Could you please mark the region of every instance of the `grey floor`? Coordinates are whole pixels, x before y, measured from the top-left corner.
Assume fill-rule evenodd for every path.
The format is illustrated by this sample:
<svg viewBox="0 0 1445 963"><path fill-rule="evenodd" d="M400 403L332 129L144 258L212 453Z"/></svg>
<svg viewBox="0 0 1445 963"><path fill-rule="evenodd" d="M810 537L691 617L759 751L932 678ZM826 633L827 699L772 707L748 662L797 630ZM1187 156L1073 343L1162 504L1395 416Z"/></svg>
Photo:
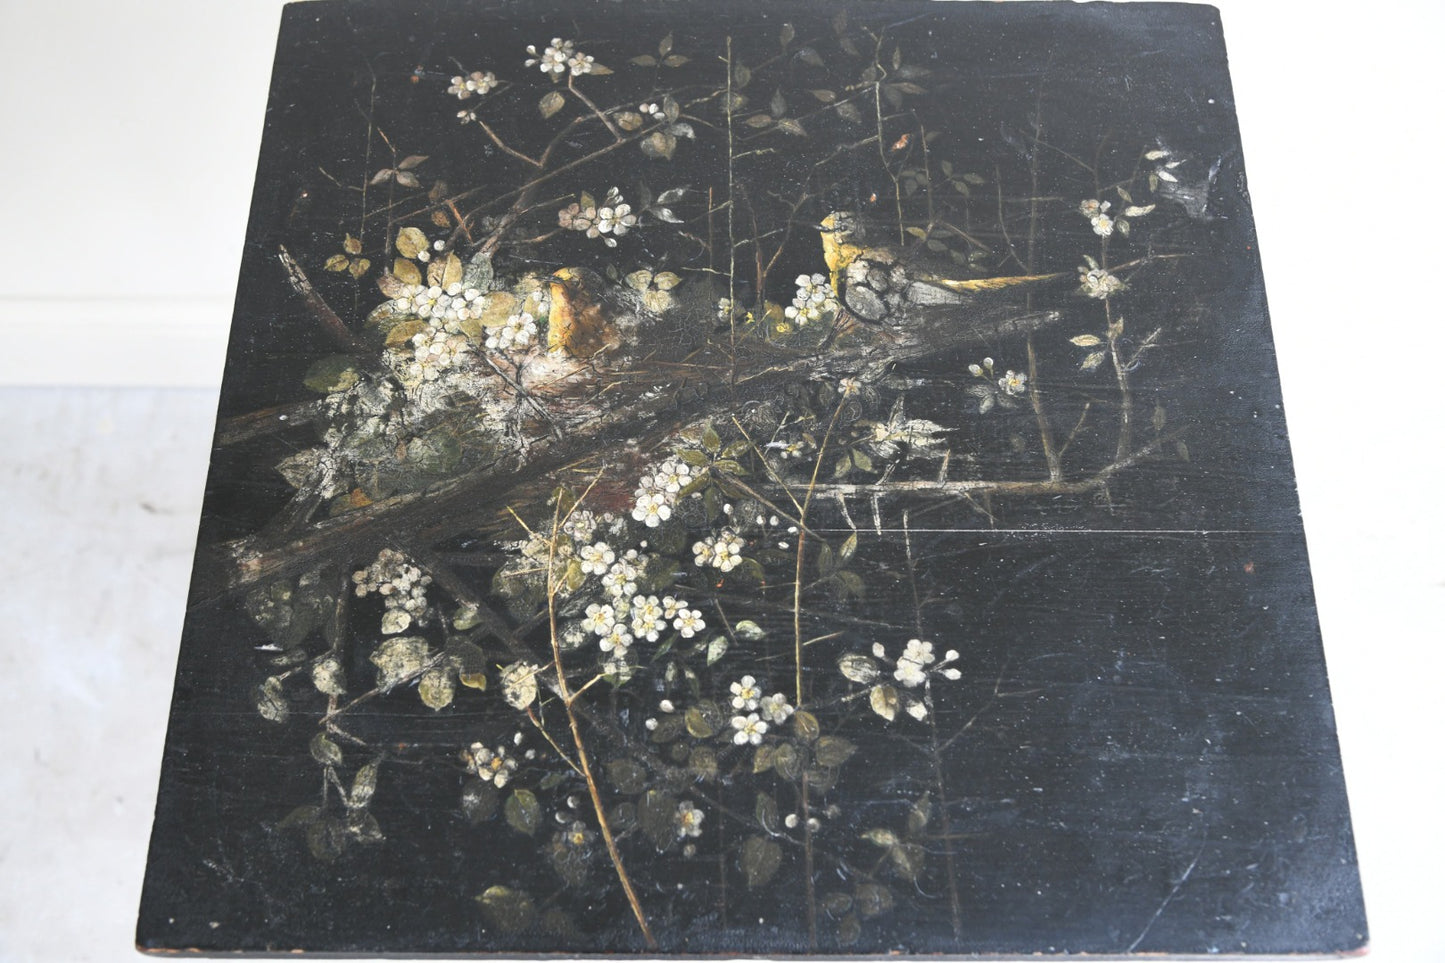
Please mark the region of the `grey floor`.
<svg viewBox="0 0 1445 963"><path fill-rule="evenodd" d="M0 692L6 695L4 735L0 743L0 960L110 960L131 957L130 946L204 480L216 394L211 390L68 389L0 389L0 540L8 571L0 598Z"/></svg>

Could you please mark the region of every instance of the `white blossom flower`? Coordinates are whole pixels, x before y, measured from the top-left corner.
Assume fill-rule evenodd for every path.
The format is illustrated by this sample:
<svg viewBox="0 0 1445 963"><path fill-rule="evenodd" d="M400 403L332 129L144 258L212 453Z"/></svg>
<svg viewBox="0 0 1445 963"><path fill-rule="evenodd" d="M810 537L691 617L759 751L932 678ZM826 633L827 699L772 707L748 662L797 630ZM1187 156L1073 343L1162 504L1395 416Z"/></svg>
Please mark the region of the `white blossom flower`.
<svg viewBox="0 0 1445 963"><path fill-rule="evenodd" d="M678 458L670 458L661 464L652 478L653 486L674 495L693 481L692 466Z"/></svg>
<svg viewBox="0 0 1445 963"><path fill-rule="evenodd" d="M612 625L607 634L603 636L599 644L600 650L605 653L614 653L618 656L625 654L626 649L631 645L634 639L621 622Z"/></svg>
<svg viewBox="0 0 1445 963"><path fill-rule="evenodd" d="M669 620L686 611L688 603L686 601L677 599L671 596L666 596L662 600L663 617Z"/></svg>
<svg viewBox="0 0 1445 963"><path fill-rule="evenodd" d="M794 708L788 701L784 693L778 692L761 700L760 706L762 717L767 721L776 725L781 725L794 713Z"/></svg>
<svg viewBox="0 0 1445 963"><path fill-rule="evenodd" d="M635 520L643 522L648 528L655 528L671 517L672 508L665 493L661 492L642 492L638 496L632 515Z"/></svg>
<svg viewBox="0 0 1445 963"><path fill-rule="evenodd" d="M695 565L699 567L711 567L715 554L716 538L710 537L701 541L695 542L692 549L694 556Z"/></svg>
<svg viewBox="0 0 1445 963"><path fill-rule="evenodd" d="M568 71L568 62L575 50L575 41L554 37L543 53L539 55L535 45L529 45L526 49L532 56L524 62L526 66L538 66L543 73L559 76Z"/></svg>
<svg viewBox="0 0 1445 963"><path fill-rule="evenodd" d="M724 529L717 537L712 549L711 566L716 568L725 573L729 572L736 568L742 561L741 552L745 544L742 538L730 530Z"/></svg>
<svg viewBox="0 0 1445 963"><path fill-rule="evenodd" d="M582 623L583 630L600 636L605 636L610 633L616 621L616 612L612 605L593 603L586 608L586 617Z"/></svg>
<svg viewBox="0 0 1445 963"><path fill-rule="evenodd" d="M631 627L633 635L637 638L656 642L662 630L668 625L663 617L663 607L656 596L638 596L633 597L631 611Z"/></svg>
<svg viewBox="0 0 1445 963"><path fill-rule="evenodd" d="M690 639L706 628L706 624L702 617L701 610L685 609L680 611L673 620L673 626L684 639Z"/></svg>
<svg viewBox="0 0 1445 963"><path fill-rule="evenodd" d="M1113 233L1114 227L1114 223L1112 218L1105 214L1099 213L1092 217L1090 220L1094 233L1102 237L1108 237Z"/></svg>
<svg viewBox="0 0 1445 963"><path fill-rule="evenodd" d="M1026 384L1029 377L1024 373L1017 373L1012 370L1008 370L1005 376L998 379L998 384L1001 390L1012 396L1022 395L1026 390Z"/></svg>
<svg viewBox="0 0 1445 963"><path fill-rule="evenodd" d="M598 542L592 545L583 546L579 551L579 557L581 561L581 570L586 574L604 575L615 560L615 554L609 545L604 542Z"/></svg>
<svg viewBox="0 0 1445 963"><path fill-rule="evenodd" d="M1089 269L1081 267L1079 273L1082 293L1089 297L1102 300L1106 299L1115 293L1126 289L1126 285L1118 278L1102 268L1096 267Z"/></svg>
<svg viewBox="0 0 1445 963"><path fill-rule="evenodd" d="M603 586L614 598L623 599L631 598L637 591L636 581L639 571L632 561L624 558L614 563L602 580Z"/></svg>
<svg viewBox="0 0 1445 963"><path fill-rule="evenodd" d="M611 233L617 237L625 235L629 229L637 224L637 215L631 213L631 206L626 203L618 203L614 206L604 206L598 209L598 219L596 229L601 234ZM610 246L615 246L615 242L605 238Z"/></svg>
<svg viewBox="0 0 1445 963"><path fill-rule="evenodd" d="M895 667L894 678L906 687L916 687L925 681L927 673L927 666L935 661L932 643L914 639L907 641L904 653L899 657Z"/></svg>
<svg viewBox="0 0 1445 963"><path fill-rule="evenodd" d="M754 712L745 717L740 715L732 717L731 724L736 731L733 737L734 743L738 745L752 744L759 745L768 729L768 724L760 719L758 713Z"/></svg>
<svg viewBox="0 0 1445 963"><path fill-rule="evenodd" d="M568 58L567 63L572 76L578 76L592 72L594 64L594 56L584 54L579 51Z"/></svg>
<svg viewBox="0 0 1445 963"><path fill-rule="evenodd" d="M704 813L687 801L683 801L678 804L677 819L677 830L679 838L696 837L701 835Z"/></svg>
<svg viewBox="0 0 1445 963"><path fill-rule="evenodd" d="M521 312L510 316L502 325L493 329L486 339L486 347L491 350L509 350L513 348L527 348L535 339L538 330L535 319L530 313Z"/></svg>
<svg viewBox="0 0 1445 963"><path fill-rule="evenodd" d="M733 695L732 704L735 709L744 710L756 710L759 706L762 694L753 675L744 675L739 681L731 684L730 689Z"/></svg>
<svg viewBox="0 0 1445 963"><path fill-rule="evenodd" d="M1080 204L1078 209L1081 214L1087 218L1092 219L1108 211L1111 206L1111 202L1094 199L1084 199Z"/></svg>
<svg viewBox="0 0 1445 963"><path fill-rule="evenodd" d="M664 117L665 114L660 105L654 102L647 102L639 105L638 111L645 116L650 117L654 119Z"/></svg>
<svg viewBox="0 0 1445 963"><path fill-rule="evenodd" d="M505 746L497 746L495 750L486 747L478 741L471 746L468 761L469 768L484 781L493 783L499 789L506 785L518 765L517 761L508 755Z"/></svg>
<svg viewBox="0 0 1445 963"><path fill-rule="evenodd" d="M451 85L446 92L463 100L475 94L479 96L484 95L498 86L498 81L494 73L490 71L485 72L475 71L466 76L455 76L451 78Z"/></svg>

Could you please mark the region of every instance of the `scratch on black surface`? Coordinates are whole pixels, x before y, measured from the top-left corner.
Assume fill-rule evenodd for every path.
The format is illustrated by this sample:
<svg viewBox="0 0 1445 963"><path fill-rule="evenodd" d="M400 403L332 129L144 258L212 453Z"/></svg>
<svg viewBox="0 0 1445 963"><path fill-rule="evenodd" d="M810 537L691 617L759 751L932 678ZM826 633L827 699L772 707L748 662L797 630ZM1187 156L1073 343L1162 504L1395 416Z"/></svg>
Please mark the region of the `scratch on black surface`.
<svg viewBox="0 0 1445 963"><path fill-rule="evenodd" d="M1163 900L1141 932L1128 947L1126 952L1133 953L1143 941L1149 932L1187 882L1202 856L1208 837L1207 828L1198 851L1191 862Z"/></svg>

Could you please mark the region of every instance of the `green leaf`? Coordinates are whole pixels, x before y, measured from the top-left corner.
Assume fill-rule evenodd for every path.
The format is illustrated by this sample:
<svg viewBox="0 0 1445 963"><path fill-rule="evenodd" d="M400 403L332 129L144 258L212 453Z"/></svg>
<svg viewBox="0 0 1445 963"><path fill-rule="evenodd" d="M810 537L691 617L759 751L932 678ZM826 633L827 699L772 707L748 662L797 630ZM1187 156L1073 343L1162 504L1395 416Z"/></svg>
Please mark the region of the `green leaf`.
<svg viewBox="0 0 1445 963"><path fill-rule="evenodd" d="M1100 338L1095 335L1089 334L1081 334L1070 339L1071 343L1080 347L1091 347L1096 346L1102 343Z"/></svg>
<svg viewBox="0 0 1445 963"><path fill-rule="evenodd" d="M358 809L366 807L373 796L377 785L378 764L373 762L362 766L354 777L350 791L347 796L346 803L349 808Z"/></svg>
<svg viewBox="0 0 1445 963"><path fill-rule="evenodd" d="M631 58L629 62L637 66L648 67L653 67L657 66L658 62L654 56L645 54Z"/></svg>
<svg viewBox="0 0 1445 963"><path fill-rule="evenodd" d="M723 658L728 650L729 644L726 637L720 635L712 638L707 645L706 663L709 667L713 665Z"/></svg>
<svg viewBox="0 0 1445 963"><path fill-rule="evenodd" d="M926 857L925 849L920 844L904 842L894 847L889 851L889 855L895 869L901 876L910 881L915 881L924 868Z"/></svg>
<svg viewBox="0 0 1445 963"><path fill-rule="evenodd" d="M381 689L388 690L421 671L430 653L426 640L420 637L400 637L385 641L371 654L370 661L378 668L378 684Z"/></svg>
<svg viewBox="0 0 1445 963"><path fill-rule="evenodd" d="M677 838L677 820L678 801L676 797L668 793L657 790L650 790L640 798L638 805L638 821L643 833L648 837L659 852L669 847Z"/></svg>
<svg viewBox="0 0 1445 963"><path fill-rule="evenodd" d="M685 713L685 723L688 731L694 738L706 739L715 735L717 730L703 712L697 707L689 707Z"/></svg>
<svg viewBox="0 0 1445 963"><path fill-rule="evenodd" d="M818 740L814 751L816 760L819 765L833 767L841 766L856 752L857 746L841 736L823 736Z"/></svg>
<svg viewBox="0 0 1445 963"><path fill-rule="evenodd" d="M766 636L766 632L759 624L752 620L745 619L736 623L734 627L734 634L739 638L745 641L760 641Z"/></svg>
<svg viewBox="0 0 1445 963"><path fill-rule="evenodd" d="M892 908L894 900L891 892L884 886L873 883L861 883L855 891L854 902L859 913L865 918L875 917Z"/></svg>
<svg viewBox="0 0 1445 963"><path fill-rule="evenodd" d="M342 766L343 756L340 747L323 733L318 732L312 739L310 743L310 752L313 758L319 763L330 766Z"/></svg>
<svg viewBox="0 0 1445 963"><path fill-rule="evenodd" d="M807 742L812 742L818 739L821 727L818 719L814 714L805 710L799 710L794 713L792 720L792 726L797 736Z"/></svg>
<svg viewBox="0 0 1445 963"><path fill-rule="evenodd" d="M838 662L839 669L843 675L851 681L861 684L870 684L880 677L881 671L876 662L867 656L859 654L848 654L841 657Z"/></svg>
<svg viewBox="0 0 1445 963"><path fill-rule="evenodd" d="M931 816L932 804L930 795L926 793L912 805L907 818L907 830L910 835L915 835L923 831L927 826Z"/></svg>
<svg viewBox="0 0 1445 963"><path fill-rule="evenodd" d="M476 825L491 819L497 812L500 802L500 793L493 784L472 776L464 784L461 797L461 809L471 825Z"/></svg>
<svg viewBox="0 0 1445 963"><path fill-rule="evenodd" d="M673 68L679 67L689 62L690 58L686 56L673 54L667 57L662 61L666 67Z"/></svg>
<svg viewBox="0 0 1445 963"><path fill-rule="evenodd" d="M740 866L743 871L749 888L755 889L764 885L775 875L781 864L782 854L781 847L771 840L760 836L752 836L743 842L740 858Z"/></svg>
<svg viewBox="0 0 1445 963"><path fill-rule="evenodd" d="M322 816L307 826L307 848L316 859L328 862L333 861L343 853L348 841L344 823L334 817Z"/></svg>
<svg viewBox="0 0 1445 963"><path fill-rule="evenodd" d="M292 810L276 824L276 828L282 830L308 826L321 816L321 810L315 805L301 805Z"/></svg>
<svg viewBox="0 0 1445 963"><path fill-rule="evenodd" d="M870 692L870 706L876 714L891 722L895 719L900 705L900 700L897 691L892 685L876 685Z"/></svg>
<svg viewBox="0 0 1445 963"><path fill-rule="evenodd" d="M330 696L338 696L345 693L345 676L339 660L333 656L328 656L314 663L310 671L313 684L320 693Z"/></svg>
<svg viewBox="0 0 1445 963"><path fill-rule="evenodd" d="M772 761L774 770L782 777L789 780L796 780L801 776L804 769L804 758L791 743L782 743L775 748Z"/></svg>
<svg viewBox="0 0 1445 963"><path fill-rule="evenodd" d="M535 794L524 788L518 788L511 793L504 806L504 815L507 822L517 832L530 836L535 834L542 821L542 808Z"/></svg>
<svg viewBox="0 0 1445 963"><path fill-rule="evenodd" d="M874 845L885 848L890 848L898 845L900 841L894 832L885 828L877 827L865 831L861 837Z"/></svg>
<svg viewBox="0 0 1445 963"><path fill-rule="evenodd" d="M777 835L780 830L781 823L778 804L771 794L757 793L754 815L762 829L770 835Z"/></svg>
<svg viewBox="0 0 1445 963"><path fill-rule="evenodd" d="M825 578L832 574L837 569L837 558L832 549L825 543L820 546L817 562L817 569L820 577Z"/></svg>
<svg viewBox="0 0 1445 963"><path fill-rule="evenodd" d="M479 903L484 916L490 924L506 934L517 933L530 925L535 917L535 906L531 898L523 891L515 890L505 886L498 885L490 887L476 898Z"/></svg>
<svg viewBox="0 0 1445 963"><path fill-rule="evenodd" d="M304 385L310 390L325 394L343 391L355 386L361 380L355 357L350 355L336 354L321 358L309 367L303 380Z"/></svg>
<svg viewBox="0 0 1445 963"><path fill-rule="evenodd" d="M719 769L719 763L715 752L709 748L700 746L692 749L688 758L688 768L694 777L706 781L710 781L718 777Z"/></svg>
<svg viewBox="0 0 1445 963"><path fill-rule="evenodd" d="M628 795L641 794L647 787L648 772L644 766L630 759L623 758L614 760L606 764L605 770L608 778L618 792Z"/></svg>
<svg viewBox="0 0 1445 963"><path fill-rule="evenodd" d="M538 109L544 119L549 119L564 107L566 102L565 94L558 90L552 90L545 94L538 103Z"/></svg>
<svg viewBox="0 0 1445 963"><path fill-rule="evenodd" d="M434 710L440 710L451 704L455 696L455 685L450 668L434 668L423 673L419 682L419 694L423 704Z"/></svg>
<svg viewBox="0 0 1445 963"><path fill-rule="evenodd" d="M530 663L520 662L511 664L502 670L501 677L504 698L514 709L525 710L537 699L538 693L537 675L539 667Z"/></svg>
<svg viewBox="0 0 1445 963"><path fill-rule="evenodd" d="M677 145L677 138L671 134L661 130L653 132L639 142L640 150L648 157L654 159L671 160Z"/></svg>
<svg viewBox="0 0 1445 963"><path fill-rule="evenodd" d="M755 774L765 772L772 768L776 749L770 745L761 745L756 749L753 759L752 770Z"/></svg>
<svg viewBox="0 0 1445 963"><path fill-rule="evenodd" d="M289 705L283 694L282 681L279 677L271 676L254 690L254 696L259 714L269 721L280 723L285 722L289 715Z"/></svg>

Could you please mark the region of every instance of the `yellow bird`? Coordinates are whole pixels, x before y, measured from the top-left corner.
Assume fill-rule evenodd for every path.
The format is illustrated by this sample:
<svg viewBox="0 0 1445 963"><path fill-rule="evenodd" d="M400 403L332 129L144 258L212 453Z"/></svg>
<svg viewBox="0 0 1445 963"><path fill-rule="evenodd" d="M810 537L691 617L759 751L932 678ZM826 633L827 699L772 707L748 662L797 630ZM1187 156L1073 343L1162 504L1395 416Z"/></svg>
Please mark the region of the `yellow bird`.
<svg viewBox="0 0 1445 963"><path fill-rule="evenodd" d="M853 314L865 321L899 323L914 309L967 303L975 295L1021 285L1041 283L1071 276L1066 272L1036 275L970 279L948 279L907 264L895 249L882 245L869 245L858 217L851 212L832 212L819 225L824 258L834 290Z"/></svg>
<svg viewBox="0 0 1445 963"><path fill-rule="evenodd" d="M548 277L551 305L548 317L548 348L584 360L592 357L602 350L616 346L619 342L616 319L627 307L609 291L610 287L600 275L590 269L579 267L566 267Z"/></svg>

